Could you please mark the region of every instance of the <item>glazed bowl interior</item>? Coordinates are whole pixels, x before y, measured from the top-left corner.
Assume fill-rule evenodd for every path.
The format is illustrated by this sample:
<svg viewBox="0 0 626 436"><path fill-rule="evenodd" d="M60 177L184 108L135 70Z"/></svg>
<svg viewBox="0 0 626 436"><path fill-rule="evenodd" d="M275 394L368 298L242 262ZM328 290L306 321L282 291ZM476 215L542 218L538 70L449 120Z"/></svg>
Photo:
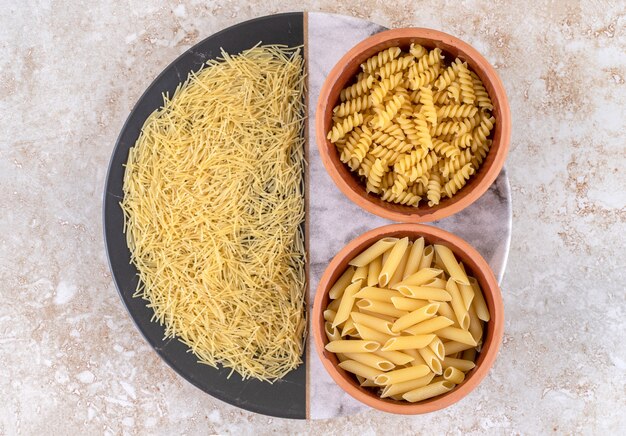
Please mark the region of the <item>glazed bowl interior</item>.
<svg viewBox="0 0 626 436"><path fill-rule="evenodd" d="M426 222L447 217L463 209L480 197L495 180L503 167L509 144L511 126L509 106L504 88L496 72L483 56L469 45L450 35L430 29L408 28L389 30L372 36L360 43L347 53L330 72L321 90L316 114L316 133L318 146L324 165L338 187L353 201L370 212L391 220L405 222ZM336 147L326 138L326 134L332 127L333 108L340 102L339 95L341 90L355 82L355 77L360 71L360 64L377 53L390 47L398 46L407 52L411 43L421 44L428 49L438 48L442 50L447 64L458 57L467 64L481 79L492 101L494 108L492 112L496 121L491 136L493 144L486 158L474 176L451 198L442 198L439 204L429 207L425 201L420 202L419 208L387 202L366 191L364 182L341 161Z"/></svg>
<svg viewBox="0 0 626 436"><path fill-rule="evenodd" d="M371 407L388 412L400 414L418 414L430 412L444 408L460 400L476 387L485 376L493 364L502 340L504 321L504 310L499 287L495 278L487 263L477 251L461 238L435 227L416 224L396 224L378 228L364 234L352 241L341 250L330 263L320 281L315 298L313 310L313 333L317 352L324 366L334 380L350 395ZM377 241L385 237L406 237L413 240L423 236L426 244L442 244L448 246L465 266L468 275L475 277L480 285L492 319L484 327L484 336L482 348L475 361L476 367L466 374L464 381L449 392L434 398L416 403L411 403L380 397L369 388L360 387L355 377L338 366L339 362L335 354L326 350L325 345L329 342L324 332L324 321L323 313L330 302L328 292L335 282L347 268L349 261Z"/></svg>

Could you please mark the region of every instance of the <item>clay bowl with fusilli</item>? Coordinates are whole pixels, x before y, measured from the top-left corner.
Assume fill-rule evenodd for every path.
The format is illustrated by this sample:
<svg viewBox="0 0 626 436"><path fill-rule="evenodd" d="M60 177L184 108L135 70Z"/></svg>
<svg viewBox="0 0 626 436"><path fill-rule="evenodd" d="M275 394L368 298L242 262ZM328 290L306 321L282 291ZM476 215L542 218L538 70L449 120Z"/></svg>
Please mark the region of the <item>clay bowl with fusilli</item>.
<svg viewBox="0 0 626 436"><path fill-rule="evenodd" d="M318 147L324 165L334 182L347 197L365 210L393 221L418 223L438 220L459 212L480 198L494 182L502 169L508 152L511 130L510 108L503 85L495 70L481 54L468 44L446 33L424 28L404 28L385 31L371 36L354 47L334 66L321 89L316 112L316 135Z"/></svg>

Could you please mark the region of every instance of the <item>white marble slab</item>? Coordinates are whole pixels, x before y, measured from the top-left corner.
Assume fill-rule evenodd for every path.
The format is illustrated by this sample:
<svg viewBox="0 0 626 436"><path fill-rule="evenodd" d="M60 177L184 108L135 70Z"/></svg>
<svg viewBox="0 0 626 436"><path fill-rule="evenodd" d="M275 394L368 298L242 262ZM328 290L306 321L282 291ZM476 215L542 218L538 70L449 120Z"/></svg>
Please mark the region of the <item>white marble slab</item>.
<svg viewBox="0 0 626 436"><path fill-rule="evenodd" d="M321 13L308 13L309 85L309 156L309 222L310 290L309 301L313 301L319 280L329 261L349 241L368 230L391 222L363 210L353 203L335 186L323 165L317 149L314 123L316 107L320 89L329 71L348 50L366 37L386 29L371 22L345 16ZM475 203L462 212L432 224L453 232L471 243L489 263L498 279L502 279L509 250L511 231L511 198L508 179L504 170L489 191ZM313 338L309 337L308 357L309 371L309 401L310 419L324 419L359 413L367 408L340 389L326 372L314 349Z"/></svg>

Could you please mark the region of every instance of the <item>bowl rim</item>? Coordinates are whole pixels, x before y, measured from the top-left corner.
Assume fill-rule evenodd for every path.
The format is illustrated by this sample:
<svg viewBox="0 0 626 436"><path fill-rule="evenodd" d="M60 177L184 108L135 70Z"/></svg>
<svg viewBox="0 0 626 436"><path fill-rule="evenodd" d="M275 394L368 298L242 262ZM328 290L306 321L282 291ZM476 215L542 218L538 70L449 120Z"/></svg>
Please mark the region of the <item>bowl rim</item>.
<svg viewBox="0 0 626 436"><path fill-rule="evenodd" d="M335 383L355 399L373 408L390 413L412 415L427 413L445 408L461 400L479 385L493 366L503 339L504 323L504 308L500 289L497 281L491 269L483 257L467 242L454 234L433 226L411 223L398 223L375 228L360 235L349 242L336 254L328 265L319 281L314 299L311 323L316 352L324 367ZM327 341L323 332L323 300L332 285L331 277L345 259L357 248L365 249L367 245L387 236L400 236L397 234L410 234L414 237L424 236L426 240L437 239L449 243L455 255L460 251L475 262L485 278L488 287L483 287L483 293L490 295L493 300L493 307L490 307L491 317L489 322L493 335L488 347L480 352L485 355L483 359L472 371L469 377L460 385L450 392L423 402L402 404L374 397L365 393L364 390L351 383L346 382L341 370L324 356L324 346Z"/></svg>
<svg viewBox="0 0 626 436"><path fill-rule="evenodd" d="M452 215L466 208L480 198L494 182L503 168L510 145L511 129L511 117L508 99L503 83L493 66L477 50L467 43L449 34L433 29L417 27L406 27L386 30L375 34L363 40L348 51L332 68L321 87L316 107L315 132L317 145L324 166L338 188L352 201L365 210L376 215L396 222L419 223L435 221ZM354 192L342 175L336 170L333 164L334 158L327 152L328 142L324 125L324 113L326 108L332 108L328 101L331 89L353 58L361 53L398 38L417 38L426 39L456 47L475 63L485 74L494 90L494 98L499 102L501 114L497 121L501 130L501 141L491 164L478 184L473 185L464 197L444 206L428 212L420 211L417 207L415 213L405 213L390 209L374 202L368 198Z"/></svg>

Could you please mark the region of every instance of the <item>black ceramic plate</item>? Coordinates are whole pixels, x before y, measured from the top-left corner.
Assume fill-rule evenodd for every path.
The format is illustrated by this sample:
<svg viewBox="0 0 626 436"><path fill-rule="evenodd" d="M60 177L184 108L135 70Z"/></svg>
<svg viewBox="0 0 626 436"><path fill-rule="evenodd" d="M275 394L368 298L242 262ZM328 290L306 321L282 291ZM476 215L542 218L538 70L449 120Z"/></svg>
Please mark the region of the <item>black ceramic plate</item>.
<svg viewBox="0 0 626 436"><path fill-rule="evenodd" d="M147 89L131 112L120 134L111 159L106 182L103 211L105 242L113 277L121 297L138 328L157 353L180 375L199 388L217 398L231 404L257 413L288 418L306 418L306 362L274 384L252 380L244 381L235 373L228 379L229 369L216 369L198 363L194 354L190 353L188 347L176 339L164 340L164 328L151 320L154 311L146 306L146 301L132 296L138 284L137 270L130 262L130 254L123 231L123 215L119 203L123 195L123 183L124 167L130 147L134 145L147 116L162 105L162 93L167 92L171 95L179 83L186 78L189 72L199 70L207 60L218 57L222 48L229 53L238 53L259 43L298 46L304 43L303 13L290 13L259 18L236 25L207 38L187 51L166 68Z"/></svg>

